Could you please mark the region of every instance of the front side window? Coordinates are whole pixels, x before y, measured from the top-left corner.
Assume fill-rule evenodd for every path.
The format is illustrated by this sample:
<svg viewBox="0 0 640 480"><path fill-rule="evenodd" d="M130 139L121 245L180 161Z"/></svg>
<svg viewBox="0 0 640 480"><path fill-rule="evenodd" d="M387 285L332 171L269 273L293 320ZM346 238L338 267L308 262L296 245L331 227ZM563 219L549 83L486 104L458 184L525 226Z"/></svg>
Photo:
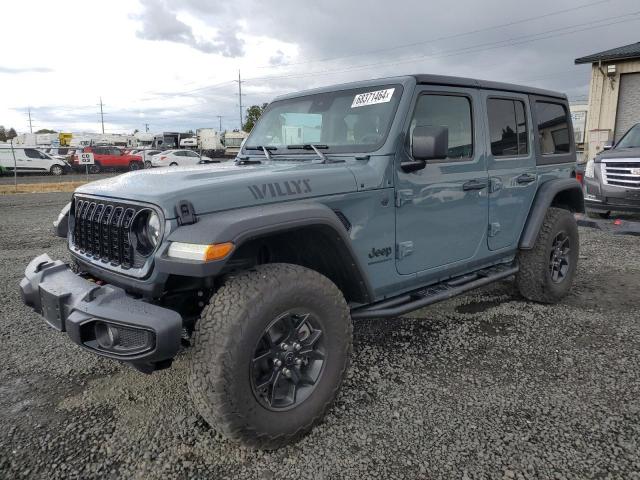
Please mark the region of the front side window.
<svg viewBox="0 0 640 480"><path fill-rule="evenodd" d="M37 150L33 149L25 149L24 151L26 156L31 159L40 159L42 158L40 154Z"/></svg>
<svg viewBox="0 0 640 480"><path fill-rule="evenodd" d="M625 134L615 147L616 149L621 148L635 148L640 147L640 124L637 124L629 130Z"/></svg>
<svg viewBox="0 0 640 480"><path fill-rule="evenodd" d="M528 145L527 141L528 135L524 102L518 100L490 98L487 103L487 107L491 149L492 154L496 157L509 157L528 154Z"/></svg>
<svg viewBox="0 0 640 480"><path fill-rule="evenodd" d="M246 141L245 148L251 149L260 146L274 147L274 153L286 153L289 147L298 147L309 144L322 145L328 152L344 153L349 152L372 151L378 148L386 139L402 93L402 87L398 85L385 85L316 94L273 102L268 107ZM231 146L230 139L226 139L226 145ZM238 145L243 141L239 138Z"/></svg>
<svg viewBox="0 0 640 480"><path fill-rule="evenodd" d="M569 127L567 111L564 105L556 103L546 102L535 102L540 149L543 155L560 154L570 153L570 148Z"/></svg>
<svg viewBox="0 0 640 480"><path fill-rule="evenodd" d="M472 117L470 100L464 96L429 94L419 96L411 123L409 141L410 143L415 126L439 126L448 128L448 159L465 159L473 156L473 138Z"/></svg>

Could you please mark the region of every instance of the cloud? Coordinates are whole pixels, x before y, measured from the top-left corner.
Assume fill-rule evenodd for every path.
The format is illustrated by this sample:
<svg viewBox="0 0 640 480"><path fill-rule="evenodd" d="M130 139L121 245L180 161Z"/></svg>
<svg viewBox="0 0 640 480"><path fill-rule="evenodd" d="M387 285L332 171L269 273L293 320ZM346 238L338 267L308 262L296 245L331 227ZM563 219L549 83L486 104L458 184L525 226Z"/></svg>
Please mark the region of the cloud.
<svg viewBox="0 0 640 480"><path fill-rule="evenodd" d="M8 67L0 66L0 74L12 74L35 73L48 73L53 71L53 69L45 67L25 67L27 68Z"/></svg>
<svg viewBox="0 0 640 480"><path fill-rule="evenodd" d="M283 64L285 60L285 55L283 51L279 49L278 49L276 53L269 58L269 65L273 66L277 66Z"/></svg>
<svg viewBox="0 0 640 480"><path fill-rule="evenodd" d="M137 31L137 36L142 39L156 41L166 41L184 44L208 54L217 54L227 57L241 57L244 53L244 41L237 36L237 30L232 23L218 29L216 37L210 40L196 37L191 27L177 18L177 11L171 10L164 0L142 0L143 12L132 17L141 22L141 29Z"/></svg>

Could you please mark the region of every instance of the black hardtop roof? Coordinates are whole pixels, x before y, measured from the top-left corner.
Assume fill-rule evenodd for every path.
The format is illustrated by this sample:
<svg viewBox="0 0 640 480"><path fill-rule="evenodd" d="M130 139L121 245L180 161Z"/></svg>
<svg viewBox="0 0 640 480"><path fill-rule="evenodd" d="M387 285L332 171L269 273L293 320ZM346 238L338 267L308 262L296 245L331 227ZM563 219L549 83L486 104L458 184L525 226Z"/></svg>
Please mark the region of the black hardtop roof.
<svg viewBox="0 0 640 480"><path fill-rule="evenodd" d="M604 61L635 59L640 58L640 42L614 48L575 59L575 64L594 63Z"/></svg>
<svg viewBox="0 0 640 480"><path fill-rule="evenodd" d="M380 78L346 83L327 86L278 96L275 100L287 99L302 96L334 91L337 89L347 89L395 83L404 83L409 80L413 79L417 84L426 85L440 85L484 89L536 95L556 98L566 100L566 95L560 92L506 83L460 77L429 74L414 74L403 76Z"/></svg>

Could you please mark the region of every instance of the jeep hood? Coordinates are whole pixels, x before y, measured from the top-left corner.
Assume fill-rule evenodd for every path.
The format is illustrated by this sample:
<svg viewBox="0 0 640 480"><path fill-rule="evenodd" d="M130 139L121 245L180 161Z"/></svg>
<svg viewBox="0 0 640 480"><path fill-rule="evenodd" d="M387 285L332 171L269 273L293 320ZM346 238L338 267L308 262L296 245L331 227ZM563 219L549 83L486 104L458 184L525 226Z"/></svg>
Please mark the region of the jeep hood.
<svg viewBox="0 0 640 480"><path fill-rule="evenodd" d="M166 218L176 218L176 204L182 200L188 200L193 204L196 214L200 215L217 211L256 205L351 192L357 189L354 175L345 163L323 164L310 160L297 161L281 161L250 165L236 165L233 161L221 164L162 168L137 171L83 185L75 191L79 194L86 194L117 199L140 201L156 205L163 209Z"/></svg>

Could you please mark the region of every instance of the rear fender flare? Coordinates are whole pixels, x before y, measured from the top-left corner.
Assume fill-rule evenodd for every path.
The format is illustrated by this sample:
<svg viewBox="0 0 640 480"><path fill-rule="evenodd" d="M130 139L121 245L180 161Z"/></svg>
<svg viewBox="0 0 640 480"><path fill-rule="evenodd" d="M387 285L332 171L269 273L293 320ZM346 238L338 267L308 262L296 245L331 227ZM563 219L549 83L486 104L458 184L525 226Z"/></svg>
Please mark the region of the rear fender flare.
<svg viewBox="0 0 640 480"><path fill-rule="evenodd" d="M577 182L575 178L565 178L549 180L541 184L536 194L520 239L519 248L525 250L532 249L534 246L547 211L549 207L557 205L569 209L574 212L584 212L584 200L581 185Z"/></svg>

